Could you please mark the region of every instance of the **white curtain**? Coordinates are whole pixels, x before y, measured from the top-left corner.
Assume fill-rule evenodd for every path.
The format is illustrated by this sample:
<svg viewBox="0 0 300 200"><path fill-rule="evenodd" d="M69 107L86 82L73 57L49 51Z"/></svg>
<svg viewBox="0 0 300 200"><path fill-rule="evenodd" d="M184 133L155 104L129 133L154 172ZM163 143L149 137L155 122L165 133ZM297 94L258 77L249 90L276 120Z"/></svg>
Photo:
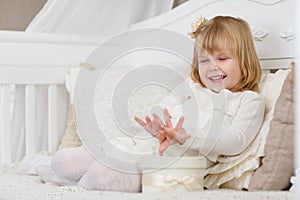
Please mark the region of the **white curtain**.
<svg viewBox="0 0 300 200"><path fill-rule="evenodd" d="M27 31L73 34L90 35L99 35L108 36L127 29L129 25L155 16L165 12L171 9L173 5L173 0L48 0L48 1L42 10L30 24L27 29Z"/></svg>
<svg viewBox="0 0 300 200"><path fill-rule="evenodd" d="M172 9L173 4L173 0L48 0L42 9L29 25L26 32L41 32L65 34L109 36L125 30L132 24L156 16ZM24 86L16 86L12 124L12 139L13 137L12 161L19 160L25 155L25 130L24 125L25 123ZM36 109L35 118L36 116L35 139L40 142L35 146L36 151L47 150L47 144L48 124L47 126L48 114L47 106L48 100L48 92L46 86L38 86L36 89ZM58 127L59 137L62 137L65 127L65 123L67 115L68 105L68 95L63 87L59 87L58 92L60 99L58 99L58 108L60 112Z"/></svg>

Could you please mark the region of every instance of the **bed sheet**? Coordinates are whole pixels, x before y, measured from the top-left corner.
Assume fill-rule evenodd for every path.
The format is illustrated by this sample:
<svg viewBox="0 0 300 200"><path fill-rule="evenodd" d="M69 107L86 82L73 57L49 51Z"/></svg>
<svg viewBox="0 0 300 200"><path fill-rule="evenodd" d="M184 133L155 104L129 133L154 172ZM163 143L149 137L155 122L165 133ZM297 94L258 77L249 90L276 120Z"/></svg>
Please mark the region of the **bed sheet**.
<svg viewBox="0 0 300 200"><path fill-rule="evenodd" d="M87 199L91 200L95 199L112 200L116 199L133 200L141 200L139 199L147 200L153 199L157 200L178 199L187 199L191 200L195 199L208 200L216 200L214 199L223 200L236 200L240 199L247 200L256 200L254 199L265 200L269 199L276 200L295 200L294 193L287 191L266 191L252 192L228 190L206 190L202 192L178 193L162 193L164 194L156 193L151 194L135 193L114 192L104 191L89 191L76 186L58 186L48 183L43 183L38 176L29 176L19 175L17 172L18 163L12 164L0 164L0 199L3 200L9 199L10 200L26 199L37 200L44 199L42 200L83 199Z"/></svg>

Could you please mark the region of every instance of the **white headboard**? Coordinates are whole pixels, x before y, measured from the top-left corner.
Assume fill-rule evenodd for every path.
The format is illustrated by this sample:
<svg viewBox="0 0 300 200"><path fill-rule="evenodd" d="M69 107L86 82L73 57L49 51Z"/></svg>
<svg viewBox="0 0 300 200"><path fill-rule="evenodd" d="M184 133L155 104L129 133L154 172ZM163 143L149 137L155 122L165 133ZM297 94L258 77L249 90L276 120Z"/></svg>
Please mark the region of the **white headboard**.
<svg viewBox="0 0 300 200"><path fill-rule="evenodd" d="M168 29L176 31L185 35L191 30L191 23L195 21L197 17L201 16L209 18L218 15L228 15L242 18L248 22L252 30L253 37L259 58L264 69L275 68L273 67L283 68L287 67L288 63L294 59L294 40L295 36L294 32L295 26L295 0L190 0L169 12L143 22L133 25L131 29L146 27L152 27Z"/></svg>

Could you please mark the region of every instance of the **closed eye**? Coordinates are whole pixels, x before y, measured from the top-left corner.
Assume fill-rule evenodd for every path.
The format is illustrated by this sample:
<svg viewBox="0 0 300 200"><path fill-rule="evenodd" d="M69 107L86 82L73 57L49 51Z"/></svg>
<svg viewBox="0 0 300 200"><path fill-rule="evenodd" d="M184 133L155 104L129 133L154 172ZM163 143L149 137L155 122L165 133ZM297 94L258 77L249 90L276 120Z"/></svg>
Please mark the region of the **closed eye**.
<svg viewBox="0 0 300 200"><path fill-rule="evenodd" d="M206 63L210 60L208 59L200 59L199 62L203 64L204 63Z"/></svg>
<svg viewBox="0 0 300 200"><path fill-rule="evenodd" d="M219 60L221 61L225 61L231 58L229 57L220 57Z"/></svg>

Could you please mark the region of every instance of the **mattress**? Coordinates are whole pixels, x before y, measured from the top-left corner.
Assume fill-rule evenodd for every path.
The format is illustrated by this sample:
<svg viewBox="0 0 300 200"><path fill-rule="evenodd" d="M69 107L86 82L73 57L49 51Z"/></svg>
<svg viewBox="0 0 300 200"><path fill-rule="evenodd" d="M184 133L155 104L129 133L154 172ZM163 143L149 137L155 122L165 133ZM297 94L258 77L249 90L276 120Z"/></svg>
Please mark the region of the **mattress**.
<svg viewBox="0 0 300 200"><path fill-rule="evenodd" d="M157 200L178 199L187 199L191 200L195 199L208 200L216 200L214 199L223 200L235 200L239 199L248 200L253 200L257 199L262 200L266 199L279 200L295 200L294 193L287 191L261 191L253 192L229 190L207 190L199 192L162 193L146 193L148 194L138 193L112 192L108 191L91 191L75 186L58 186L48 183L43 183L38 176L19 175L17 171L18 163L12 164L0 164L0 199L3 200L9 199L10 200L26 199L37 200L44 199L42 200L83 199L87 199L91 200L95 199L112 200L116 199L133 200L138 200L142 199L144 200L153 199Z"/></svg>

